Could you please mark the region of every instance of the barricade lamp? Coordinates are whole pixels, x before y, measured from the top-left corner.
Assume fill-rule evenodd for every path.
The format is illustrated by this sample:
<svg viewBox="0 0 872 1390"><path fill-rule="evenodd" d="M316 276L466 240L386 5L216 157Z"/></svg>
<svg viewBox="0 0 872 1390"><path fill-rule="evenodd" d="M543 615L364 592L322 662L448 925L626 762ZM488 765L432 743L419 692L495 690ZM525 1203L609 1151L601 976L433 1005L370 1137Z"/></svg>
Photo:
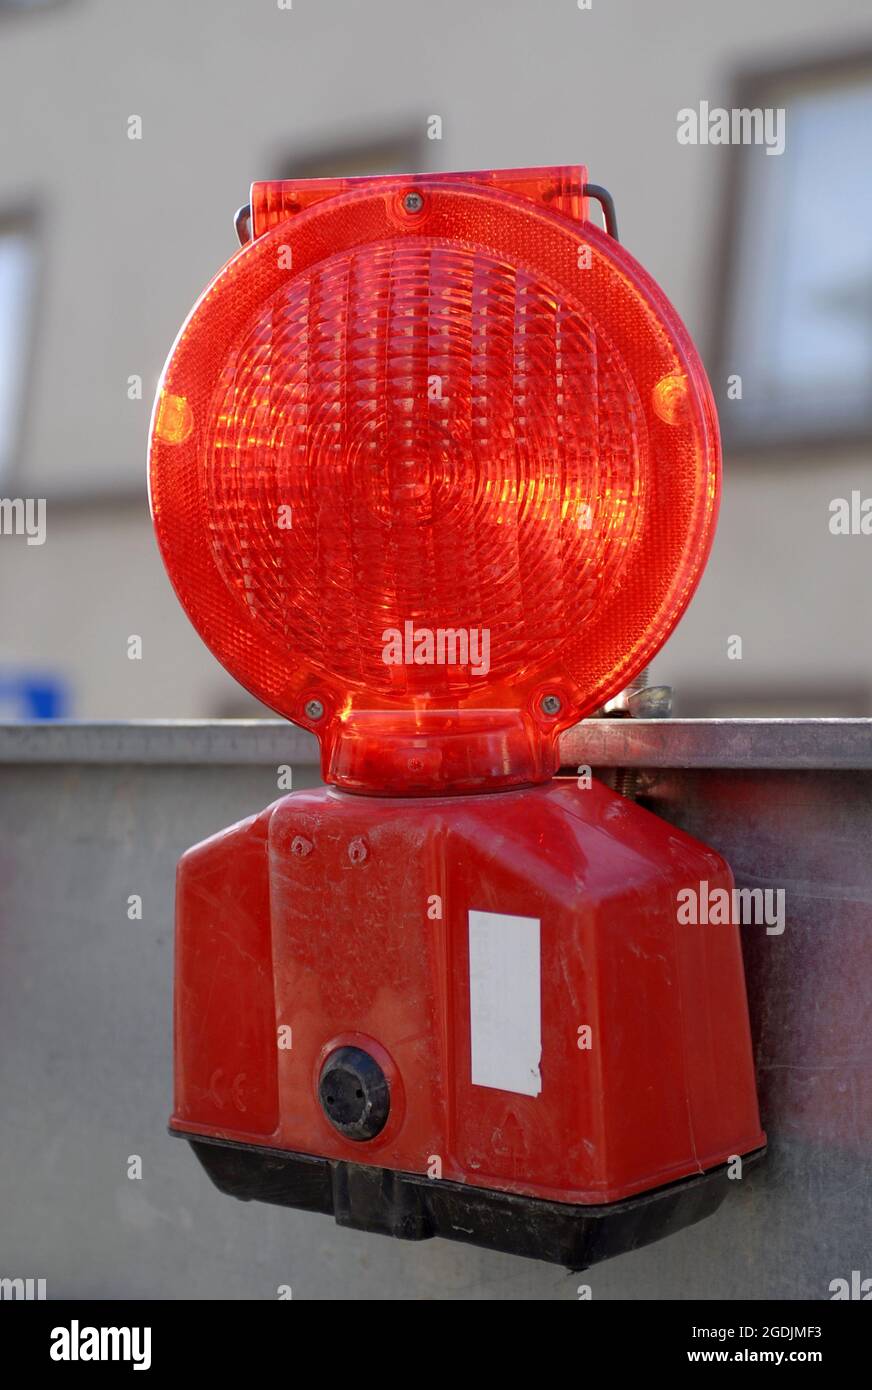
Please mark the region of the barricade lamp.
<svg viewBox="0 0 872 1390"><path fill-rule="evenodd" d="M162 376L152 422L149 495L162 556L180 601L211 651L251 693L320 739L325 788L295 792L184 854L177 885L174 1132L187 1138L222 1191L334 1215L341 1224L413 1239L437 1235L581 1268L699 1219L720 1203L738 1159L762 1150L738 928L679 924L676 895L693 884L732 888L730 869L716 853L594 779L558 778L558 735L625 688L664 643L690 600L711 547L721 462L715 411L702 365L673 308L628 252L589 220L585 169L559 168L256 184L239 223L245 243L206 290L182 328Z"/></svg>

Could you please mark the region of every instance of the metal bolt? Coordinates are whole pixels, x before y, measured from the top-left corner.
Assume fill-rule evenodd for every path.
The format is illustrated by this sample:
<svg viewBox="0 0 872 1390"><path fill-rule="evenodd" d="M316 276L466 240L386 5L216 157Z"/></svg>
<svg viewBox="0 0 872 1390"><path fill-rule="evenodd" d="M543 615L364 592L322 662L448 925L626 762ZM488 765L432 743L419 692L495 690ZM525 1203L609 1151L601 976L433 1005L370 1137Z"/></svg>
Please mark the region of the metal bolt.
<svg viewBox="0 0 872 1390"><path fill-rule="evenodd" d="M411 191L404 196L403 203L404 210L408 213L413 215L418 213L422 210L424 203L423 197L419 192Z"/></svg>
<svg viewBox="0 0 872 1390"><path fill-rule="evenodd" d="M368 850L365 842L361 838L356 838L349 843L348 850L348 857L353 864L361 863L365 861L368 855Z"/></svg>
<svg viewBox="0 0 872 1390"><path fill-rule="evenodd" d="M650 666L645 665L633 679L626 688L628 696L637 694L648 687L650 676Z"/></svg>
<svg viewBox="0 0 872 1390"><path fill-rule="evenodd" d="M632 719L671 718L673 690L671 686L662 685L660 686L648 686L627 696L627 712Z"/></svg>
<svg viewBox="0 0 872 1390"><path fill-rule="evenodd" d="M308 718L313 721L318 721L324 716L325 710L324 705L319 699L310 699L305 706L305 713Z"/></svg>
<svg viewBox="0 0 872 1390"><path fill-rule="evenodd" d="M635 714L635 710L644 699L648 686L650 668L646 665L620 694L621 705L620 713L628 717L643 717L639 714ZM639 768L620 768L615 770L614 781L614 790L628 800L635 800L640 790Z"/></svg>
<svg viewBox="0 0 872 1390"><path fill-rule="evenodd" d="M549 716L554 716L561 710L561 700L556 694L548 694L543 697L540 703L540 707L543 713Z"/></svg>

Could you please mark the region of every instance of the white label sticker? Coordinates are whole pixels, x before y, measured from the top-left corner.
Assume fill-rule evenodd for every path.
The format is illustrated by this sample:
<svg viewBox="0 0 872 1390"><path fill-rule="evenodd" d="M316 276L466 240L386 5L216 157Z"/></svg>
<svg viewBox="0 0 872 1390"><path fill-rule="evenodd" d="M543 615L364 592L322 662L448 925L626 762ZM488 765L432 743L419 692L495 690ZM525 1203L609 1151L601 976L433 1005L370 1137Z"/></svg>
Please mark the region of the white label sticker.
<svg viewBox="0 0 872 1390"><path fill-rule="evenodd" d="M471 1051L471 1084L533 1096L541 1092L540 1058L541 1052L540 919L469 910L469 934Z"/></svg>

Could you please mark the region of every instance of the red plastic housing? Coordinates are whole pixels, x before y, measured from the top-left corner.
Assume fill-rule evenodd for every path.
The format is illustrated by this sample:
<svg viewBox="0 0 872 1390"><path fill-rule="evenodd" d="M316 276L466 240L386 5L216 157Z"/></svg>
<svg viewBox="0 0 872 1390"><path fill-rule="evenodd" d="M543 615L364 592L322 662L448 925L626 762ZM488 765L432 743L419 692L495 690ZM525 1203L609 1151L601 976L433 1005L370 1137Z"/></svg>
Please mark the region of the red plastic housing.
<svg viewBox="0 0 872 1390"><path fill-rule="evenodd" d="M703 368L675 311L630 254L586 219L585 171L580 167L253 185L253 239L220 271L184 324L163 373L151 429L150 492L157 539L177 594L205 641L233 675L266 704L319 735L325 779L354 791L428 795L539 782L554 774L558 733L618 692L661 647L686 607L706 560L716 517L720 459L714 408Z"/></svg>
<svg viewBox="0 0 872 1390"><path fill-rule="evenodd" d="M494 796L385 800L324 789L297 793L187 852L178 868L174 1127L181 1131L434 1176L478 1186L578 1204L606 1204L705 1170L761 1147L741 953L736 925L680 925L676 897L686 887L733 888L730 870L715 852L596 782L588 789L561 781ZM538 1080L524 1090L475 1083L472 1050L476 1029L489 1024L471 1001L470 913L494 914L497 948L505 921L506 947L489 963L507 997L516 989L539 1016ZM365 1143L344 1138L330 1124L319 1105L317 1079L326 1055L346 1044L361 1046L379 1061L391 1085L391 1114L383 1132ZM508 945L513 916L534 924L540 989L525 990ZM531 1023L519 1006L512 1018L508 1044Z"/></svg>

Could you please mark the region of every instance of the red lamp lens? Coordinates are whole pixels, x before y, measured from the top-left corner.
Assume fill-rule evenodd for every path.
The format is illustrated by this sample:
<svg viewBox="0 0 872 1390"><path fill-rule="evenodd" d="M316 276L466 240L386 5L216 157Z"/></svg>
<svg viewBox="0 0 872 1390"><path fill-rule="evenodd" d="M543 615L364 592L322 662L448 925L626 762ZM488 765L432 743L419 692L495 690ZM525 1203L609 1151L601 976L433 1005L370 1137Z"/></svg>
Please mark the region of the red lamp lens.
<svg viewBox="0 0 872 1390"><path fill-rule="evenodd" d="M335 774L354 786L376 745L398 740L391 775L426 786L501 780L494 730L511 725L550 748L556 733L616 693L664 643L691 596L708 554L715 518L720 461L714 412L703 369L674 311L629 254L596 229L491 188L425 179L377 180L315 204L253 240L221 271L193 311L167 363L156 403L150 461L152 509L163 556L179 597L207 644L240 682L277 711L321 733ZM547 755L505 772L508 781L549 773L553 760ZM457 750L474 729L487 731L485 763ZM360 738L367 750L337 760L336 743ZM437 732L455 746L452 753L428 760Z"/></svg>

